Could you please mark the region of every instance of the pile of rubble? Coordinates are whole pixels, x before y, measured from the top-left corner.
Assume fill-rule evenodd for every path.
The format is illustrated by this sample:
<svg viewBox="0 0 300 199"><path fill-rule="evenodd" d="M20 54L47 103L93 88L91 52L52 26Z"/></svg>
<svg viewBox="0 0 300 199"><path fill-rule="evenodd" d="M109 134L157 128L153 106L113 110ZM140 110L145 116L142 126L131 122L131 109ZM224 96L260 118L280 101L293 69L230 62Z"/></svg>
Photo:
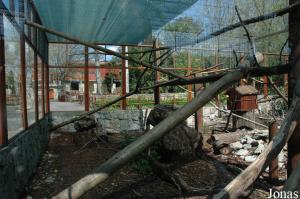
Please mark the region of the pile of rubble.
<svg viewBox="0 0 300 199"><path fill-rule="evenodd" d="M269 135L268 130L254 130L248 131L244 129L236 132L231 133L219 134L212 135L208 142L213 145L214 150L215 154L221 154L235 157L247 163L250 163L256 160L259 155L263 152L268 144L269 140ZM278 157L279 163L279 168L285 168L286 163L287 159L287 151L286 146L281 152Z"/></svg>

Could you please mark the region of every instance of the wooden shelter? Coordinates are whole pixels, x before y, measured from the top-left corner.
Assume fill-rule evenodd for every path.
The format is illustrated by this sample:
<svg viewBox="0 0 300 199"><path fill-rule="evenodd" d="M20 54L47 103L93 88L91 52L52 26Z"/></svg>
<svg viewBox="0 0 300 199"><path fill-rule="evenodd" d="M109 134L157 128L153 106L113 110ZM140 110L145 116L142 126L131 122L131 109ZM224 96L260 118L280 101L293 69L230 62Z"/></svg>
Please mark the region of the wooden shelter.
<svg viewBox="0 0 300 199"><path fill-rule="evenodd" d="M232 110L238 112L247 112L258 108L257 102L257 98L258 90L254 87L250 85L241 85L239 86L230 88L227 92L229 95L229 97L227 103L228 110Z"/></svg>

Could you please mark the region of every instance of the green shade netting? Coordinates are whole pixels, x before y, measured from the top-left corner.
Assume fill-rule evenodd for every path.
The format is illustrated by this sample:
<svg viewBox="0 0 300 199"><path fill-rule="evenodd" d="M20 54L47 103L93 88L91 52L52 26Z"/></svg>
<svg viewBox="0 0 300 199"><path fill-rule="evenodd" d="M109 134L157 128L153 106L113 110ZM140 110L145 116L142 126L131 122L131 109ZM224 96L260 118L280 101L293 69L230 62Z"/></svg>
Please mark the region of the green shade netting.
<svg viewBox="0 0 300 199"><path fill-rule="evenodd" d="M177 16L196 2L198 0L34 0L34 2L44 25L50 28L64 33L70 36L76 37L82 40L97 43L114 44L118 45L125 44L137 44L142 41L154 31L158 29ZM64 39L48 34L48 38L49 42L64 42Z"/></svg>

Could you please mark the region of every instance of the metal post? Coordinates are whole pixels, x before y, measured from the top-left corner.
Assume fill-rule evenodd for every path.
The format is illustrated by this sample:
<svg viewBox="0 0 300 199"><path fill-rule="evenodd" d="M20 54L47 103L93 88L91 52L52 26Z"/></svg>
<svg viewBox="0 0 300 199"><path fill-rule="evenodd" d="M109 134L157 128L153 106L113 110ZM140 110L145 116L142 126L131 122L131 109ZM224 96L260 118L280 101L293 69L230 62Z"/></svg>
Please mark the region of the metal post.
<svg viewBox="0 0 300 199"><path fill-rule="evenodd" d="M125 95L126 93L126 60L122 59L122 95ZM122 110L126 110L127 104L127 100L126 98L122 100L121 106ZM122 46L122 52L125 56L126 50L126 46Z"/></svg>
<svg viewBox="0 0 300 199"><path fill-rule="evenodd" d="M30 21L32 21L31 16L31 2L30 1L26 1L27 7L27 13L25 14L26 18ZM29 26L27 26L28 33L28 37L30 40L31 36L31 27Z"/></svg>
<svg viewBox="0 0 300 199"><path fill-rule="evenodd" d="M15 17L15 4L14 0L9 0L9 8L11 15Z"/></svg>
<svg viewBox="0 0 300 199"><path fill-rule="evenodd" d="M88 52L88 48L86 45L84 51L85 56L85 60L84 77L84 91L85 111L89 111L90 102L89 89L89 74L88 63L89 59Z"/></svg>
<svg viewBox="0 0 300 199"><path fill-rule="evenodd" d="M46 113L49 113L50 111L50 106L49 91L49 68L48 64L45 64L45 78L46 94Z"/></svg>
<svg viewBox="0 0 300 199"><path fill-rule="evenodd" d="M268 96L268 80L267 76L265 76L263 77L264 85L263 89L264 93L264 98L266 99ZM267 58L267 55L264 55L264 64L266 68L268 64Z"/></svg>
<svg viewBox="0 0 300 199"><path fill-rule="evenodd" d="M219 63L219 54L217 50L215 53L215 65L218 65ZM216 99L216 104L219 108L220 106L220 95L217 95L215 99ZM221 112L218 110L217 109L218 117L221 117ZM220 69L218 68L220 67L216 67L216 70Z"/></svg>
<svg viewBox="0 0 300 199"><path fill-rule="evenodd" d="M285 92L288 93L288 74L284 74L284 84ZM289 57L285 55L284 58L285 56L284 61L284 62L286 65L289 61L288 58Z"/></svg>
<svg viewBox="0 0 300 199"><path fill-rule="evenodd" d="M264 98L266 99L268 96L268 80L267 76L263 76L264 87L263 88Z"/></svg>
<svg viewBox="0 0 300 199"><path fill-rule="evenodd" d="M288 84L289 88L289 92L288 96L289 100L289 105L291 105L293 94L294 89L295 87L296 79L299 78L300 74L300 58L299 60L300 52L300 44L299 40L300 36L300 28L299 30L300 22L300 8L298 7L297 7L290 12L289 17L289 48L291 49L290 62L290 63L294 63L291 70L289 74L289 79ZM299 124L298 124L293 134L289 140L288 145L288 175L290 175L295 168L296 170L297 163L300 159L300 128ZM299 1L300 0L289 0L289 3L292 4Z"/></svg>
<svg viewBox="0 0 300 199"><path fill-rule="evenodd" d="M35 112L35 121L38 122L39 118L39 113L38 90L38 80L39 82L38 75L38 61L37 50L38 49L34 48L34 76L33 74L34 82L34 94ZM32 28L32 42L36 47L37 43L37 30L36 28ZM33 21L36 21L36 13L34 12L32 17Z"/></svg>
<svg viewBox="0 0 300 199"><path fill-rule="evenodd" d="M3 13L0 13L0 97L1 95L0 100L0 145L6 145L8 141L7 121L6 98L6 93L5 70L5 54L4 35L4 28L3 17Z"/></svg>
<svg viewBox="0 0 300 199"><path fill-rule="evenodd" d="M191 64L192 66L191 54L189 50L188 52L188 75L192 74L191 73ZM188 102L189 102L191 101L193 96L192 95L192 86L190 83L188 86Z"/></svg>
<svg viewBox="0 0 300 199"><path fill-rule="evenodd" d="M45 65L43 61L42 62L41 78L42 77L41 83L41 87L42 103L42 114L44 118L45 115L45 85L44 87L45 83L45 70L44 72Z"/></svg>
<svg viewBox="0 0 300 199"><path fill-rule="evenodd" d="M279 178L278 165L278 158L275 158L271 163L269 166L269 176L270 182L277 182ZM278 129L278 125L276 121L273 121L269 126L269 142L276 136Z"/></svg>
<svg viewBox="0 0 300 199"><path fill-rule="evenodd" d="M37 122L39 119L39 114L38 97L38 66L37 53L35 49L34 52L34 94L35 110L35 121ZM35 31L33 32L36 32L36 28Z"/></svg>
<svg viewBox="0 0 300 199"><path fill-rule="evenodd" d="M154 88L154 104L157 105L155 104L160 104L160 89L161 88L158 87ZM153 74L155 74L155 84L159 81L160 77L160 73L157 71ZM159 51L155 51L155 56L154 56L156 60L160 55L160 52ZM160 62L160 60L157 60L156 62L156 66L159 66ZM155 44L155 48L158 48L159 47L157 43L157 41Z"/></svg>
<svg viewBox="0 0 300 199"><path fill-rule="evenodd" d="M195 112L195 128L198 132L202 132L203 126L203 108L201 108ZM203 84L194 84L194 97L203 90ZM194 78L195 77L198 75L194 74Z"/></svg>
<svg viewBox="0 0 300 199"><path fill-rule="evenodd" d="M26 88L26 74L25 49L25 42L24 23L24 0L19 0L19 7L20 25L21 29L20 38L20 76L21 84L20 88L21 92L21 102L22 116L22 120L23 128L26 129L28 128L27 108Z"/></svg>
<svg viewBox="0 0 300 199"><path fill-rule="evenodd" d="M173 64L173 68L176 68L176 61L175 52L172 56L173 60L172 58Z"/></svg>

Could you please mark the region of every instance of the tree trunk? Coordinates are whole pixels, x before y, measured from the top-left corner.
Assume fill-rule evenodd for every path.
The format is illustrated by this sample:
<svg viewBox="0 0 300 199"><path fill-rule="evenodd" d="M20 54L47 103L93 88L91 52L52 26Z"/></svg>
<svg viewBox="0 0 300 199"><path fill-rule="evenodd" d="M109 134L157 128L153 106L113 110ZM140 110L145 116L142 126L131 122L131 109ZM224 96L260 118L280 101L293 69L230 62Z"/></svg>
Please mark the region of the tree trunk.
<svg viewBox="0 0 300 199"><path fill-rule="evenodd" d="M300 162L298 162L297 168L294 170L286 182L283 189L285 191L298 191L300 194Z"/></svg>

